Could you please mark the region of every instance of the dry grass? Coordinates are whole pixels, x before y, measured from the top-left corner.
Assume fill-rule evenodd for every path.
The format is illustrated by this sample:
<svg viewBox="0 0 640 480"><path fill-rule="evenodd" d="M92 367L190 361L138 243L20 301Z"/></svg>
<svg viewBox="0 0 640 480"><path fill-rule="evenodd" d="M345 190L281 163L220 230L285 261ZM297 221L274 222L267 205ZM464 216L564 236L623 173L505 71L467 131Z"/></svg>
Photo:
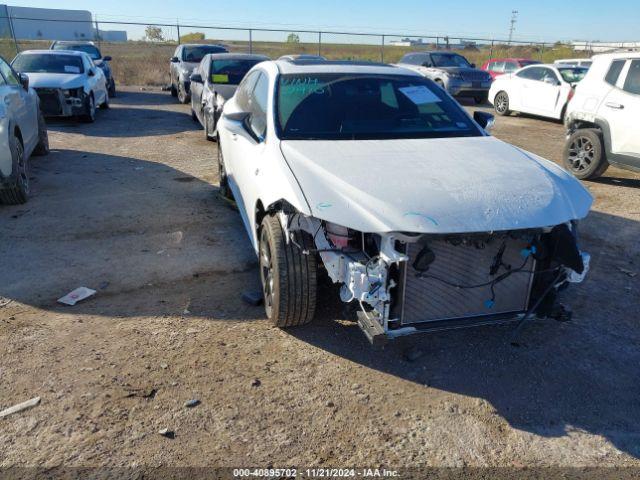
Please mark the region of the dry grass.
<svg viewBox="0 0 640 480"><path fill-rule="evenodd" d="M124 43L102 43L101 47L104 55L112 56L112 66L117 83L121 85L138 85L159 86L168 84L168 71L169 59L177 46L173 43L156 43L137 41L131 41ZM560 58L589 56L586 52L576 52L564 45L543 49L532 46L515 46L497 45L493 48L469 49L458 51L470 61L479 66L491 57L528 57L547 62ZM381 47L377 45L366 45L326 43L321 45L321 54L329 59L381 61ZM263 54L275 59L285 54L318 53L318 45L314 43L289 44L284 42L254 42L252 52ZM384 46L384 61L390 63L397 62L405 53L416 50L416 47ZM210 40L206 43L225 43L233 52L249 52L249 44L245 41L220 41ZM0 40L0 55L9 60L15 55L15 48L12 42L7 40ZM20 49L47 48L51 42L45 41L20 41Z"/></svg>

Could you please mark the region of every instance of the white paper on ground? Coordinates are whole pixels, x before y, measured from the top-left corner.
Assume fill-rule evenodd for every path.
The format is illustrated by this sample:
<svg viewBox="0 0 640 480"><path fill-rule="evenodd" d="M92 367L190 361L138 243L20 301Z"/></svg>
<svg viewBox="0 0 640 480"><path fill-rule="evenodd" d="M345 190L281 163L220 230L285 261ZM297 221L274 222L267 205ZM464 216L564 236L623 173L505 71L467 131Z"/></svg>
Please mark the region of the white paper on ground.
<svg viewBox="0 0 640 480"><path fill-rule="evenodd" d="M95 290L85 287L79 287L66 295L58 299L58 302L64 304L72 306L78 302L87 298L95 294L96 292Z"/></svg>
<svg viewBox="0 0 640 480"><path fill-rule="evenodd" d="M409 98L412 102L418 105L422 105L423 104L441 102L441 99L425 86L414 86L408 87L399 88L399 91Z"/></svg>

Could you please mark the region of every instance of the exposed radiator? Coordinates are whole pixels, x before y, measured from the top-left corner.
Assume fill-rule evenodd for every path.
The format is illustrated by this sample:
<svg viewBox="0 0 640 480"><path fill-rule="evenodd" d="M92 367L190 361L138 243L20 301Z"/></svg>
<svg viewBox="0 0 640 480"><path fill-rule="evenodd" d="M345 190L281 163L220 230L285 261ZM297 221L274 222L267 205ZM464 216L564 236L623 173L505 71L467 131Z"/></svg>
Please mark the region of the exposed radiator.
<svg viewBox="0 0 640 480"><path fill-rule="evenodd" d="M533 273L514 273L494 286L495 297L492 306L489 301L492 297L490 286L470 289L457 288L427 276L432 275L458 285L474 285L488 282L506 271L503 266L493 278L489 273L504 239L495 238L482 249L468 245L455 246L443 240L429 241L429 247L435 253L435 257L424 277L420 277L412 265L415 258L422 248L419 243L408 244L408 254L410 258L404 269L403 300L401 323L406 324L452 319L458 319L489 315L521 312L527 309L533 277ZM502 256L503 263L515 269L519 268L525 260L521 253L528 245L527 241L505 238L506 247ZM535 267L535 260L529 255L523 270L533 271Z"/></svg>
<svg viewBox="0 0 640 480"><path fill-rule="evenodd" d="M45 116L53 116L62 114L62 106L61 102L63 101L60 91L56 89L38 88L36 90L39 97L41 110Z"/></svg>

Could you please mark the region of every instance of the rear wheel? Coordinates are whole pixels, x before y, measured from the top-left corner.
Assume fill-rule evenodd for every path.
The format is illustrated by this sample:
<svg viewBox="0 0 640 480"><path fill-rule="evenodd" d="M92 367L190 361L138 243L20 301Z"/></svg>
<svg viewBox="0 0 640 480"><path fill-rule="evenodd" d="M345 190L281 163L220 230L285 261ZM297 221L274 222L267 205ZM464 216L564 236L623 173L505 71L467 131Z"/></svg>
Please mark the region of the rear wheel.
<svg viewBox="0 0 640 480"><path fill-rule="evenodd" d="M13 181L10 185L0 188L0 201L5 204L13 205L26 203L28 199L30 190L28 161L24 154L24 148L20 139L15 134L10 137L10 148L12 156Z"/></svg>
<svg viewBox="0 0 640 480"><path fill-rule="evenodd" d="M48 133L45 120L43 115L41 111L39 111L38 118L38 143L33 151L33 155L40 156L47 155L50 151Z"/></svg>
<svg viewBox="0 0 640 480"><path fill-rule="evenodd" d="M298 246L286 241L284 231L277 217L273 215L266 215L261 224L259 239L259 263L265 308L267 316L277 327L284 328L307 324L313 319L315 313L317 288L317 263L314 255L305 255ZM303 248L311 246L311 237L303 233L299 238L297 243Z"/></svg>
<svg viewBox="0 0 640 480"><path fill-rule="evenodd" d="M579 129L571 134L565 145L563 159L564 167L576 177L580 179L594 179L600 177L607 169L609 164L604 153L603 143L601 135L599 131L595 129Z"/></svg>
<svg viewBox="0 0 640 480"><path fill-rule="evenodd" d="M115 98L116 96L116 89L115 80L112 79L108 89L108 93L111 98Z"/></svg>
<svg viewBox="0 0 640 480"><path fill-rule="evenodd" d="M502 116L506 116L510 114L509 105L509 98L507 92L503 91L499 91L496 95L494 99L494 109L497 114Z"/></svg>

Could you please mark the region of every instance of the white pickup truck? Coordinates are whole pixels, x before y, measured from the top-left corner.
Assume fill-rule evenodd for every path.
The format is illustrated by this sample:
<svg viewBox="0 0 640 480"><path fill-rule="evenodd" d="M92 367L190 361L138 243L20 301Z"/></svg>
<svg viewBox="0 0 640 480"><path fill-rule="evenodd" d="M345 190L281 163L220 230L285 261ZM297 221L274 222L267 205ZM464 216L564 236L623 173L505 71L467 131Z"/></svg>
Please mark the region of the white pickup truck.
<svg viewBox="0 0 640 480"><path fill-rule="evenodd" d="M15 72L8 63L0 57L0 203L9 204L21 204L27 201L29 194L29 175L28 160L31 155L46 155L49 151L48 135L44 119L39 108L39 98L33 88L29 88L29 79L26 75Z"/></svg>

